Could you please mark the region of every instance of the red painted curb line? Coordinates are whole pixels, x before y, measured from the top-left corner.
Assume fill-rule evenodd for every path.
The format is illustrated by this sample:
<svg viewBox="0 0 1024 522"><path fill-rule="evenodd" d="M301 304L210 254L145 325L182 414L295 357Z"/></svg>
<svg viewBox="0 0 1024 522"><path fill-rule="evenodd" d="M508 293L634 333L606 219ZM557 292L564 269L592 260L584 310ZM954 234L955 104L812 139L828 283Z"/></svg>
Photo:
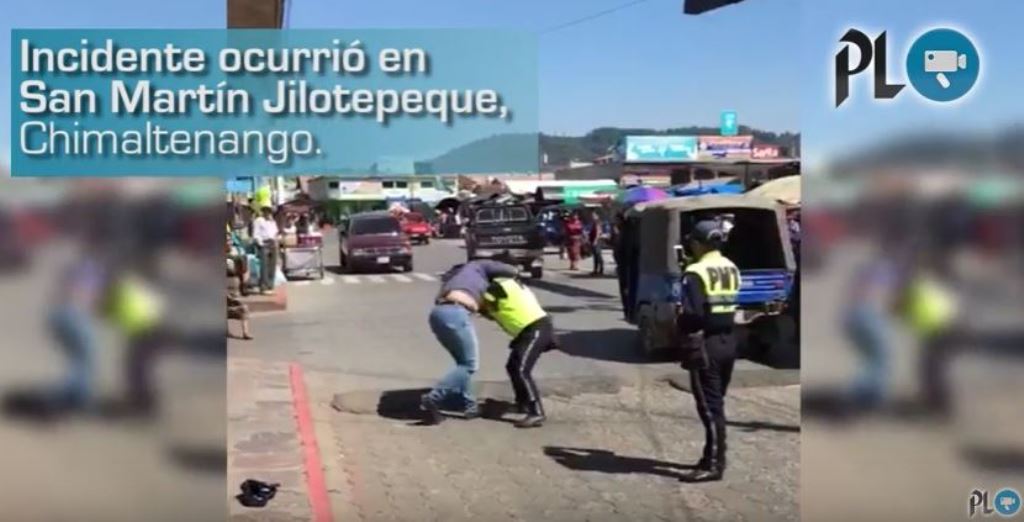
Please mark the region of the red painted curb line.
<svg viewBox="0 0 1024 522"><path fill-rule="evenodd" d="M313 516L313 522L332 522L333 518L331 512L322 463L319 453L307 392L301 366L294 362L289 364L289 371L293 401L294 412L297 424L297 430L303 452L304 467L307 480L307 493Z"/></svg>

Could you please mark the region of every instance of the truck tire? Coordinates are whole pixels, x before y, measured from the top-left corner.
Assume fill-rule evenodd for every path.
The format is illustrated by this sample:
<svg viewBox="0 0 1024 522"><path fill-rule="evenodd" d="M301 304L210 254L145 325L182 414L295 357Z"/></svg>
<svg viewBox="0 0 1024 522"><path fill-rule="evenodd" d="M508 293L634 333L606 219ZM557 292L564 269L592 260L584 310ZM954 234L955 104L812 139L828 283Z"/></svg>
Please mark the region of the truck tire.
<svg viewBox="0 0 1024 522"><path fill-rule="evenodd" d="M637 334L635 346L638 355L645 359L649 359L653 357L658 348L656 343L653 322L647 307L642 307L638 314L639 317L637 329Z"/></svg>

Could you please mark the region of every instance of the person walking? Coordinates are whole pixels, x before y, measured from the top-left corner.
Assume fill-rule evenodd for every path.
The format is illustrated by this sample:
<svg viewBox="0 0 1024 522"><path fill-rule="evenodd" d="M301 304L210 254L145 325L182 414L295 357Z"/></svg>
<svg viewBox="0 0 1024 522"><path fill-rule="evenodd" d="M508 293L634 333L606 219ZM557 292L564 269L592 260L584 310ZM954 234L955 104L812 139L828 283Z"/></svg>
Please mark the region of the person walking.
<svg viewBox="0 0 1024 522"><path fill-rule="evenodd" d="M737 355L736 341L733 330L737 298L740 286L740 273L736 265L720 252L726 238L718 220L703 220L696 223L686 240L686 247L693 262L686 266L682 280L684 290L680 312L676 319L676 326L683 340L681 366L689 371L692 389L697 411L705 430L705 443L702 456L693 474L683 480L699 482L721 480L726 466L726 421L724 401Z"/></svg>
<svg viewBox="0 0 1024 522"><path fill-rule="evenodd" d="M583 224L579 217L578 213L574 212L565 220L565 237L570 265L570 270L574 271L578 270L578 263L581 256L581 246L583 234Z"/></svg>
<svg viewBox="0 0 1024 522"><path fill-rule="evenodd" d="M604 261L602 251L603 231L604 223L599 214L595 210L591 215L591 226L589 230L589 235L588 239L593 257L593 269L592 274L596 276L602 276L604 273Z"/></svg>
<svg viewBox="0 0 1024 522"><path fill-rule="evenodd" d="M279 229L273 214L273 209L269 206L261 207L261 215L254 220L252 236L259 254L260 264L260 289L263 294L270 294L274 288L275 277L277 268L277 258Z"/></svg>
<svg viewBox="0 0 1024 522"><path fill-rule="evenodd" d="M555 347L554 329L550 316L546 313L533 293L519 281L511 278L496 278L485 292L481 312L483 316L496 322L512 339L509 346L510 351L506 367L514 391L517 411L525 416L514 424L518 428L540 427L546 419L539 391L532 377L532 370L541 354Z"/></svg>
<svg viewBox="0 0 1024 522"><path fill-rule="evenodd" d="M454 398L460 402L459 407L466 419L478 417L479 411L472 389L472 377L479 370L478 341L471 317L479 312L484 295L492 280L499 277L512 278L518 276L518 268L492 260L475 260L452 268L442 276L442 284L429 317L429 325L435 337L453 358L455 365L435 386L431 391L421 397L421 407L426 412L425 424L438 424L444 419L441 410L446 400Z"/></svg>

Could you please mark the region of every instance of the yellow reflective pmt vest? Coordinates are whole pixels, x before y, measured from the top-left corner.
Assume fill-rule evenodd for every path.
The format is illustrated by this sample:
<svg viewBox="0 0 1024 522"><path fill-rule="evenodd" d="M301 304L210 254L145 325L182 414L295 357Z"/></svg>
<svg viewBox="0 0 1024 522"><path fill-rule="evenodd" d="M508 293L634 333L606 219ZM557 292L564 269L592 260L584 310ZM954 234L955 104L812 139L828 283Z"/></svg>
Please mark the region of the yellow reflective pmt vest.
<svg viewBox="0 0 1024 522"><path fill-rule="evenodd" d="M507 278L499 278L494 281L491 288L484 294L484 300L490 315L506 333L514 338L526 327L541 318L547 315L533 293L516 280Z"/></svg>
<svg viewBox="0 0 1024 522"><path fill-rule="evenodd" d="M737 307L736 303L741 283L740 271L733 262L724 256L718 251L711 251L702 256L698 261L687 266L684 272L694 274L702 280L710 307L711 313L717 314L734 313Z"/></svg>
<svg viewBox="0 0 1024 522"><path fill-rule="evenodd" d="M905 318L913 330L921 335L927 336L940 332L952 324L958 311L955 297L946 288L930 277L918 277L909 287L906 301Z"/></svg>
<svg viewBox="0 0 1024 522"><path fill-rule="evenodd" d="M145 332L157 324L163 311L163 303L159 296L141 281L133 277L126 277L120 279L113 287L109 310L109 315L115 326L122 330L127 336L134 336Z"/></svg>

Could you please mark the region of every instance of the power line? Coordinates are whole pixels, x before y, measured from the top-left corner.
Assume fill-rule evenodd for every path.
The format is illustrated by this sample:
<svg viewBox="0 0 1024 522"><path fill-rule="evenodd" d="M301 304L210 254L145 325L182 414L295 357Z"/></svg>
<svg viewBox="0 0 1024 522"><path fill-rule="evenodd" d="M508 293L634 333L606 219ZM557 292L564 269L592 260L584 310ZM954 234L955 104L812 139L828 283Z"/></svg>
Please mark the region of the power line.
<svg viewBox="0 0 1024 522"><path fill-rule="evenodd" d="M545 29L539 32L541 35L550 33L587 22L600 17L650 1L648 0L632 0L632 1L598 12Z"/></svg>

